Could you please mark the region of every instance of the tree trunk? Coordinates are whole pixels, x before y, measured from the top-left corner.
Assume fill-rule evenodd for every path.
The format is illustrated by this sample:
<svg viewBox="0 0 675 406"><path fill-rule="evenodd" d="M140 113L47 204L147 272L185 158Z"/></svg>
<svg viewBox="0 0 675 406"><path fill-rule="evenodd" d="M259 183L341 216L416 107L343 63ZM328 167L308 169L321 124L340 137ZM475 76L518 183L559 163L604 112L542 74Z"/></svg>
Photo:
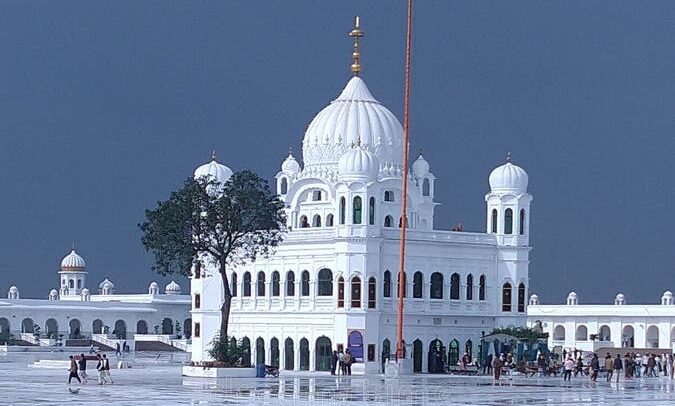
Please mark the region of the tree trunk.
<svg viewBox="0 0 675 406"><path fill-rule="evenodd" d="M232 296L226 272L225 264L223 260L220 267L220 273L223 286L224 298L221 308L221 325L219 334L222 341L227 337L228 333L229 318Z"/></svg>

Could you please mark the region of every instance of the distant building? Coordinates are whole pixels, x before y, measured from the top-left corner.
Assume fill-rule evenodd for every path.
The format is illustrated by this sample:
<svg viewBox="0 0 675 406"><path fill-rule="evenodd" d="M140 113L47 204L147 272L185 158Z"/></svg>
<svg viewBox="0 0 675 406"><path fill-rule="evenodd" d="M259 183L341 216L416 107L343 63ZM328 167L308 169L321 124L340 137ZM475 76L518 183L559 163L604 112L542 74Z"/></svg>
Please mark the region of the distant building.
<svg viewBox="0 0 675 406"><path fill-rule="evenodd" d="M617 294L612 304L588 305L580 304L578 296L575 292L570 292L565 304L553 305L543 305L539 303L539 298L536 294L530 297L527 314L528 326L540 329L549 334L548 343L549 347L574 348L586 351L593 351L599 348L619 348L623 347L657 349L672 351L675 340L675 306L673 306L673 294L669 291L665 291L658 304L627 304L624 294Z"/></svg>
<svg viewBox="0 0 675 406"><path fill-rule="evenodd" d="M46 299L31 299L21 298L18 286L10 286L6 299L0 299L0 332L13 334L17 339L24 338L28 340L39 330L41 337L56 339L60 337L64 340L84 338L90 338L92 334L105 334L123 339L133 339L134 334L176 334L176 323L178 322L183 335L189 336L191 332L190 305L190 296L181 293L181 287L173 281L165 287L164 293L160 293L159 285L155 282L150 283L147 293L135 294L120 294L116 292L114 283L107 279L98 284L97 291L91 292L87 285L87 274L85 260L74 249L61 260L58 289L52 289Z"/></svg>

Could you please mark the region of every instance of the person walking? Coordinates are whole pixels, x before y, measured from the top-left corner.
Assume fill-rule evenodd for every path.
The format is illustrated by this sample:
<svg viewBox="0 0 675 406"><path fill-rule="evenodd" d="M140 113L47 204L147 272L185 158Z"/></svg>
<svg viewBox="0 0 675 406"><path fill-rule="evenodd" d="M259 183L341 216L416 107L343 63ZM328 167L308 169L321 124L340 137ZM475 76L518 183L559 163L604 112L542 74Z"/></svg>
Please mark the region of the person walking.
<svg viewBox="0 0 675 406"><path fill-rule="evenodd" d="M99 386L105 384L105 368L103 359L101 355L102 354L97 354L97 364L96 369L98 373L98 378L97 382Z"/></svg>
<svg viewBox="0 0 675 406"><path fill-rule="evenodd" d="M345 368L345 375L351 375L351 367L353 360L353 358L351 354L349 349L348 348L345 352L343 360Z"/></svg>
<svg viewBox="0 0 675 406"><path fill-rule="evenodd" d="M69 356L70 362L69 373L68 384L71 384L72 378L75 378L81 385L82 383L78 375L78 367L76 362L73 356L71 355Z"/></svg>
<svg viewBox="0 0 675 406"><path fill-rule="evenodd" d="M590 367L591 373L590 377L591 381L596 382L600 367L598 356L596 353L594 353L590 363Z"/></svg>
<svg viewBox="0 0 675 406"><path fill-rule="evenodd" d="M492 368L494 376L494 380L495 382L499 381L501 374L502 362L499 356L494 356L492 362Z"/></svg>
<svg viewBox="0 0 675 406"><path fill-rule="evenodd" d="M613 374L613 361L611 356L609 352L606 355L604 364L605 370L607 374L607 382L611 382L611 381Z"/></svg>
<svg viewBox="0 0 675 406"><path fill-rule="evenodd" d="M86 371L86 359L84 354L81 354L78 363L80 376L84 384L87 384L88 380L87 374Z"/></svg>
<svg viewBox="0 0 675 406"><path fill-rule="evenodd" d="M104 376L106 383L108 383L112 384L113 382L110 372L110 369L109 360L106 355L107 354L103 354L104 370Z"/></svg>
<svg viewBox="0 0 675 406"><path fill-rule="evenodd" d="M337 351L335 349L331 355L330 365L331 369L331 375L336 375L336 370L338 359Z"/></svg>
<svg viewBox="0 0 675 406"><path fill-rule="evenodd" d="M115 354L116 356L120 356L121 354L120 345L118 341L116 344L116 350Z"/></svg>
<svg viewBox="0 0 675 406"><path fill-rule="evenodd" d="M617 353L616 357L613 362L613 367L614 373L616 376L616 382L618 385L619 381L620 375L623 369L623 363L621 359L621 357L619 353Z"/></svg>
<svg viewBox="0 0 675 406"><path fill-rule="evenodd" d="M563 369L564 367L563 381L567 381L571 380L572 372L575 367L575 363L571 356L568 356L568 357L564 363Z"/></svg>
<svg viewBox="0 0 675 406"><path fill-rule="evenodd" d="M338 353L338 364L339 368L338 371L338 375L342 374L343 375L344 375L346 371L344 365L344 355L343 350L340 349Z"/></svg>

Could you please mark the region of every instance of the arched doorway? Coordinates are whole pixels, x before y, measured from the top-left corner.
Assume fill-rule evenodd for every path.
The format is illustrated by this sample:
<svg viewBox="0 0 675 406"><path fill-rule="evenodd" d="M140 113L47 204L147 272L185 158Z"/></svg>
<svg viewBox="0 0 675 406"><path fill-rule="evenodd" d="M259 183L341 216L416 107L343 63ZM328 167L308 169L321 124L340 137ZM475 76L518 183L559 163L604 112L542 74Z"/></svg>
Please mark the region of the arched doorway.
<svg viewBox="0 0 675 406"><path fill-rule="evenodd" d="M192 330L192 318L188 318L184 320L183 327L184 337L185 339L189 339L191 338Z"/></svg>
<svg viewBox="0 0 675 406"><path fill-rule="evenodd" d="M634 330L632 326L628 325L623 327L622 332L622 347L634 347Z"/></svg>
<svg viewBox="0 0 675 406"><path fill-rule="evenodd" d="M139 334L146 334L148 333L148 329L147 322L144 320L139 320L136 325L136 333Z"/></svg>
<svg viewBox="0 0 675 406"><path fill-rule="evenodd" d="M264 341L260 336L256 341L256 365L263 364L265 364L265 346Z"/></svg>
<svg viewBox="0 0 675 406"><path fill-rule="evenodd" d="M24 333L29 333L34 334L34 325L35 325L34 321L30 318L26 318L22 320L21 328L21 332Z"/></svg>
<svg viewBox="0 0 675 406"><path fill-rule="evenodd" d="M172 335L173 333L173 323L172 319L168 318L164 318L162 322L162 328L161 326L162 334L165 335Z"/></svg>
<svg viewBox="0 0 675 406"><path fill-rule="evenodd" d="M54 339L58 338L58 324L56 320L52 318L51 318L46 321L45 327L45 331L47 335L48 338Z"/></svg>
<svg viewBox="0 0 675 406"><path fill-rule="evenodd" d="M241 345L244 352L244 358L243 362L244 366L250 366L251 360L251 345L250 340L248 337L244 337L241 342Z"/></svg>
<svg viewBox="0 0 675 406"><path fill-rule="evenodd" d="M422 372L422 367L423 347L422 343L419 339L413 340L413 372Z"/></svg>
<svg viewBox="0 0 675 406"><path fill-rule="evenodd" d="M280 359L279 340L275 337L270 340L271 356L270 365L274 366L278 368L280 364Z"/></svg>
<svg viewBox="0 0 675 406"><path fill-rule="evenodd" d="M79 320L77 319L71 319L69 322L69 339L79 339L81 336L81 324Z"/></svg>
<svg viewBox="0 0 675 406"><path fill-rule="evenodd" d="M284 364L285 370L294 370L294 342L289 336L285 341L284 348L285 346L284 353L285 362Z"/></svg>
<svg viewBox="0 0 675 406"><path fill-rule="evenodd" d="M600 327L599 334L599 341L611 341L611 334L610 327L606 325L604 325Z"/></svg>
<svg viewBox="0 0 675 406"><path fill-rule="evenodd" d="M300 370L309 370L309 342L306 338L302 338L300 342Z"/></svg>
<svg viewBox="0 0 675 406"><path fill-rule="evenodd" d="M446 359L444 347L440 339L435 339L430 342L429 346L428 355L428 373L443 373Z"/></svg>
<svg viewBox="0 0 675 406"><path fill-rule="evenodd" d="M92 330L93 334L102 334L103 332L103 324L102 320L98 319L95 319L92 324Z"/></svg>
<svg viewBox="0 0 675 406"><path fill-rule="evenodd" d="M358 331L353 331L349 333L348 340L348 348L353 358L358 362L363 362L363 338L362 334Z"/></svg>
<svg viewBox="0 0 675 406"><path fill-rule="evenodd" d="M115 323L113 333L114 336L119 339L126 339L126 324L124 320L118 319Z"/></svg>
<svg viewBox="0 0 675 406"><path fill-rule="evenodd" d="M646 347L649 348L659 348L659 331L657 326L653 325L649 327L648 328L646 332Z"/></svg>
<svg viewBox="0 0 675 406"><path fill-rule="evenodd" d="M315 371L330 371L330 361L332 354L332 345L331 341L328 337L322 336L316 340L315 352L316 360Z"/></svg>
<svg viewBox="0 0 675 406"><path fill-rule="evenodd" d="M454 366L458 364L459 358L459 342L455 339L454 339L450 342L448 352L448 365L450 366Z"/></svg>
<svg viewBox="0 0 675 406"><path fill-rule="evenodd" d="M0 334L9 334L10 330L10 324L8 319L3 317L1 318L0 319Z"/></svg>

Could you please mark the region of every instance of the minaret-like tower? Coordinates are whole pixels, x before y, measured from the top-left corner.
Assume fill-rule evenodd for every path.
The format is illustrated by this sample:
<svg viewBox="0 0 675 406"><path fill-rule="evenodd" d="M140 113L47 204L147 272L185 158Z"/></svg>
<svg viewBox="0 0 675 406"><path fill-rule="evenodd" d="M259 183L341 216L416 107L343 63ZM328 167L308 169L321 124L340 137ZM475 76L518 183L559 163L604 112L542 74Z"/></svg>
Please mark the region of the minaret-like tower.
<svg viewBox="0 0 675 406"><path fill-rule="evenodd" d="M86 278L87 274L86 269L86 264L83 258L76 252L74 243L71 252L62 259L59 272L60 286L59 290L61 298L75 297L79 298L82 290L86 285Z"/></svg>

